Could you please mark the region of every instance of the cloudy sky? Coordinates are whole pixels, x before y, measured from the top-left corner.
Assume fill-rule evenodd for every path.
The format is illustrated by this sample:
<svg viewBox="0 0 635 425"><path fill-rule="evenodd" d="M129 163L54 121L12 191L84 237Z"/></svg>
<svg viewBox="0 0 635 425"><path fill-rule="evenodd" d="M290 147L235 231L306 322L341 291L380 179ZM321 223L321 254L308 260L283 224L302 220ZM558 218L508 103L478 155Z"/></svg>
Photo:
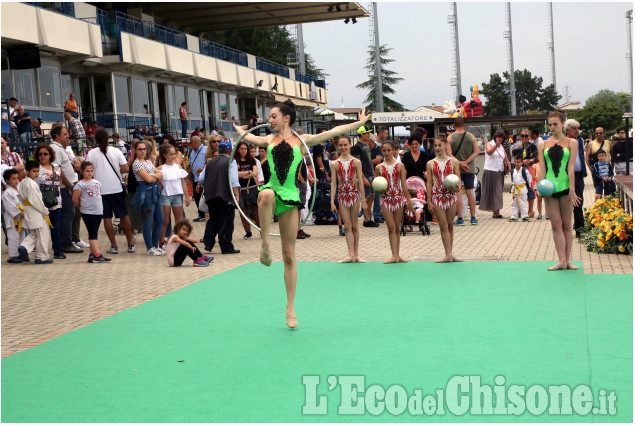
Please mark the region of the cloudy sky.
<svg viewBox="0 0 635 425"><path fill-rule="evenodd" d="M633 8L633 2L560 2L553 2L556 87L564 103L565 86L568 86L570 100L582 102L602 89L628 92L626 11ZM451 3L431 2L378 2L379 42L393 49L389 57L395 60L388 68L398 73L404 80L393 88L397 91L393 98L409 109L434 103L440 105L454 97L450 81L452 74L451 28L447 21L451 11ZM302 25L306 50L326 72L330 107L359 107L367 94L354 87L366 79L365 65L369 40L369 19L359 19L355 25L337 21ZM469 96L469 86L489 81L489 75L507 70L507 47L503 34L505 30L505 2L459 2L457 5L462 92ZM518 70L528 69L532 74L544 78L543 87L552 82L549 51L548 2L511 2L511 14L514 68ZM370 3L360 3L367 9L371 9Z"/></svg>

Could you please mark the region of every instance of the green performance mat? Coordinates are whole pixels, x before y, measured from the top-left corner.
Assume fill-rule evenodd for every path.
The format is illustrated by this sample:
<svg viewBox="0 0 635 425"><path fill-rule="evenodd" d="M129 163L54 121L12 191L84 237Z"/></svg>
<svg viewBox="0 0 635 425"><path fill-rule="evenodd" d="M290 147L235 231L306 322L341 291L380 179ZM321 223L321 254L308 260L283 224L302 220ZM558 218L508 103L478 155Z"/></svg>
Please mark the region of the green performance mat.
<svg viewBox="0 0 635 425"><path fill-rule="evenodd" d="M292 331L285 326L285 294L281 262L266 268L257 263L245 265L124 311L2 360L2 422L629 422L633 421L632 338L633 275L584 275L583 271L546 272L552 262L471 262L448 264L414 262L392 265L379 264L300 263L296 307L299 327Z"/></svg>

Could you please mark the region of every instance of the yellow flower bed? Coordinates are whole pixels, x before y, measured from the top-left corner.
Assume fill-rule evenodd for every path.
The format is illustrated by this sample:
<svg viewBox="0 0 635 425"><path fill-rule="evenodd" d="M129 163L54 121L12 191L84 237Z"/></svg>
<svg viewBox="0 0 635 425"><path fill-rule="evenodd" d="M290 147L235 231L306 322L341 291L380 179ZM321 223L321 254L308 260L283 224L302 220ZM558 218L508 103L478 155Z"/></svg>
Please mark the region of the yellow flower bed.
<svg viewBox="0 0 635 425"><path fill-rule="evenodd" d="M621 206L618 198L614 197L608 197L610 198L600 199L589 209L585 211L585 225L579 242L587 245L587 250L600 253L622 253L633 254L633 218L625 212Z"/></svg>

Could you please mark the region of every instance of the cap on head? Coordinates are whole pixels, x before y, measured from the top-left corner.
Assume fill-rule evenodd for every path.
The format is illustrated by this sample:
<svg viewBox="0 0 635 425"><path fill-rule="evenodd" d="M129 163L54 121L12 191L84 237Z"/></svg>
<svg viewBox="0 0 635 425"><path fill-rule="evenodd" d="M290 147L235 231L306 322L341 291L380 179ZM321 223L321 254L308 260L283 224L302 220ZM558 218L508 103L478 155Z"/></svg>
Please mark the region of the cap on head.
<svg viewBox="0 0 635 425"><path fill-rule="evenodd" d="M230 141L227 139L226 139L218 143L218 148L232 149L232 145Z"/></svg>
<svg viewBox="0 0 635 425"><path fill-rule="evenodd" d="M370 128L364 125L360 126L357 131L359 135L361 135L370 132L371 130Z"/></svg>

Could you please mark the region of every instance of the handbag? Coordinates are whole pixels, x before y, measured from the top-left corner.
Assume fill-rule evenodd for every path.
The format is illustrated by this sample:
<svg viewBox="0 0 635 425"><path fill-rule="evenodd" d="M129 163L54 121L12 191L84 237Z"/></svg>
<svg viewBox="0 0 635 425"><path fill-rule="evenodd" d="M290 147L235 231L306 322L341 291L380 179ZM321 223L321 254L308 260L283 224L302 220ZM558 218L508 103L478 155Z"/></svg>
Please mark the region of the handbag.
<svg viewBox="0 0 635 425"><path fill-rule="evenodd" d="M55 171L54 164L51 164L52 168L53 176L51 185L40 185L40 190L42 193L42 200L46 208L50 209L58 205L57 197L59 194L59 187L55 187Z"/></svg>
<svg viewBox="0 0 635 425"><path fill-rule="evenodd" d="M209 213L209 209L205 199L204 193L202 193L198 205L198 210L203 212L205 213Z"/></svg>
<svg viewBox="0 0 635 425"><path fill-rule="evenodd" d="M105 158L106 156L107 161L113 170L113 171L120 181L122 189L123 194L124 198L128 194L127 187L123 182L123 181L119 175L116 171L114 167L107 156L107 154L104 154Z"/></svg>
<svg viewBox="0 0 635 425"><path fill-rule="evenodd" d="M257 206L257 200L259 191L258 186L255 181L255 179L250 179L254 181L254 185L245 187L240 189L241 194L240 197L241 201L245 207L252 207Z"/></svg>

